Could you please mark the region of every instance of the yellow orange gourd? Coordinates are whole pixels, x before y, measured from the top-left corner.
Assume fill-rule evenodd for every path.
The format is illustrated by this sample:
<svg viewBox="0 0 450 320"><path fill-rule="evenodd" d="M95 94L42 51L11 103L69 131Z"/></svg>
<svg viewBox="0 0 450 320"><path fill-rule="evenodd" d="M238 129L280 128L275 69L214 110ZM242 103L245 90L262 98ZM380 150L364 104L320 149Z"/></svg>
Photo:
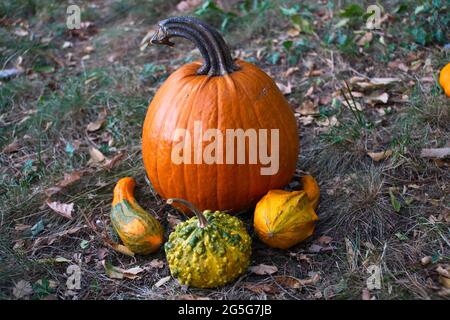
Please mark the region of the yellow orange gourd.
<svg viewBox="0 0 450 320"><path fill-rule="evenodd" d="M218 31L200 20L190 17L174 17L158 22L159 29L149 43L173 46L170 38L181 37L193 41L204 58L204 62L193 62L184 65L170 75L158 90L149 106L143 127L142 144L142 156L147 175L157 193L164 198L179 198L186 199L200 209L240 211L253 205L271 189L281 188L289 182L295 171L299 147L296 119L287 101L273 80L257 66L239 59L232 59L230 51ZM225 136L228 130L247 130L255 130L257 138L266 130L267 134L267 144L263 144L258 140L257 154L264 147L269 155L277 153L279 167L272 173L263 173L262 169L271 166L262 161L259 155L255 164L250 161L250 136L245 137L244 148L238 148L238 138L234 138L234 147L226 149ZM204 155L215 140L217 144L212 161L208 162ZM214 136L204 139L208 130L221 135L224 139L222 145ZM278 140L271 148L271 139L277 135L273 132L278 131ZM178 148L180 144L187 147L180 152ZM174 161L173 154L183 159ZM245 160L239 164L238 157Z"/></svg>
<svg viewBox="0 0 450 320"><path fill-rule="evenodd" d="M271 190L259 201L255 209L254 218L254 227L260 239L269 246L275 248L286 249L304 240L313 234L318 217L314 210L317 205L319 197L319 188L314 178L310 176L302 177L302 181L304 190L290 192L282 190Z"/></svg>
<svg viewBox="0 0 450 320"><path fill-rule="evenodd" d="M316 180L313 176L309 175L306 175L301 177L302 190L306 193L312 207L315 211L317 208L320 196L320 191L319 186Z"/></svg>
<svg viewBox="0 0 450 320"><path fill-rule="evenodd" d="M442 88L447 96L450 97L450 63L449 63L441 69L439 79L439 83Z"/></svg>
<svg viewBox="0 0 450 320"><path fill-rule="evenodd" d="M127 247L133 252L139 254L147 254L157 251L163 242L163 229L159 221L143 209L137 202L134 197L133 193L135 186L134 178L126 177L119 180L114 189L114 196L110 216L113 227L126 247Z"/></svg>

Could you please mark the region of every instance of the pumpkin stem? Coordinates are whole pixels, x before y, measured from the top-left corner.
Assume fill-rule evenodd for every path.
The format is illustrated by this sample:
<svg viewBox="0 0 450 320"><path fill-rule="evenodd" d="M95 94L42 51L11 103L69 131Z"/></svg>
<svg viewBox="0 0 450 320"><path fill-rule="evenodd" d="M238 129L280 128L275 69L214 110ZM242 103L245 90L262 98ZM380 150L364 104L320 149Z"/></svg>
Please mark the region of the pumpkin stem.
<svg viewBox="0 0 450 320"><path fill-rule="evenodd" d="M198 227L203 228L205 227L209 224L207 220L200 210L196 208L193 204L183 199L175 198L171 198L166 200L167 204L171 205L175 202L179 202L185 206L195 214L199 221Z"/></svg>
<svg viewBox="0 0 450 320"><path fill-rule="evenodd" d="M173 37L182 37L194 43L199 50L204 60L204 64L197 70L197 75L220 76L230 73L239 69L232 59L230 51L223 38L218 31L209 25L198 19L193 17L174 17L163 20L158 23L158 29L150 40L150 44L159 44L171 46L175 44L169 40Z"/></svg>

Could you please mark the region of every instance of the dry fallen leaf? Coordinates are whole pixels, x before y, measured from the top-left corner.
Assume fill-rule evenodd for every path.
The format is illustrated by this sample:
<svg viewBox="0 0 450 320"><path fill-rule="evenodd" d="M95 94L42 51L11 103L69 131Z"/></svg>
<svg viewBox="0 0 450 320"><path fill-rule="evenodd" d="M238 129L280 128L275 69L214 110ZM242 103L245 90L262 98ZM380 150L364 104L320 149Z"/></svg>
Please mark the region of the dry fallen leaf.
<svg viewBox="0 0 450 320"><path fill-rule="evenodd" d="M116 52L114 52L108 55L107 56L106 60L111 63L113 63L119 56L120 55Z"/></svg>
<svg viewBox="0 0 450 320"><path fill-rule="evenodd" d="M286 95L286 94L290 94L292 91L292 86L290 82L288 80L288 84L286 85L283 84L278 82L276 84L282 93Z"/></svg>
<svg viewBox="0 0 450 320"><path fill-rule="evenodd" d="M378 93L372 94L368 96L365 96L364 99L365 102L371 104L381 103L385 104L388 102L389 96L386 92L384 92L380 94Z"/></svg>
<svg viewBox="0 0 450 320"><path fill-rule="evenodd" d="M422 258L421 257L420 263L421 261L421 264L425 266L426 265L427 265L432 261L432 257L430 256L426 256Z"/></svg>
<svg viewBox="0 0 450 320"><path fill-rule="evenodd" d="M443 265L439 265L436 269L436 273L437 272L442 276L448 278L450 278L450 270L449 268L445 268L441 266Z"/></svg>
<svg viewBox="0 0 450 320"><path fill-rule="evenodd" d="M313 123L314 121L314 117L310 115L306 116L304 116L299 118L299 121L302 125L307 126Z"/></svg>
<svg viewBox="0 0 450 320"><path fill-rule="evenodd" d="M440 276L439 279L441 283L446 289L450 289L450 278L442 276Z"/></svg>
<svg viewBox="0 0 450 320"><path fill-rule="evenodd" d="M304 96L307 97L311 97L313 95L315 87L313 86L315 85L311 85L307 91L306 92Z"/></svg>
<svg viewBox="0 0 450 320"><path fill-rule="evenodd" d="M92 46L86 46L83 50L83 52L87 54L91 53L95 51L95 48Z"/></svg>
<svg viewBox="0 0 450 320"><path fill-rule="evenodd" d="M167 217L167 220L169 225L172 229L176 227L175 226L182 222L178 217L170 213L169 213Z"/></svg>
<svg viewBox="0 0 450 320"><path fill-rule="evenodd" d="M134 257L134 253L127 247L121 244L114 243L110 245L114 250L125 255Z"/></svg>
<svg viewBox="0 0 450 320"><path fill-rule="evenodd" d="M308 251L312 253L318 253L322 251L323 247L323 246L315 244L312 244L309 248L309 250Z"/></svg>
<svg viewBox="0 0 450 320"><path fill-rule="evenodd" d="M80 179L84 172L80 171L74 171L70 173L64 173L64 179L57 184L58 186L63 188L68 186L74 183Z"/></svg>
<svg viewBox="0 0 450 320"><path fill-rule="evenodd" d="M369 290L365 288L365 289L362 290L362 300L371 300L370 290L369 292Z"/></svg>
<svg viewBox="0 0 450 320"><path fill-rule="evenodd" d="M103 125L106 121L107 120L103 117L100 117L100 118L94 121L89 123L86 128L87 131L90 132L94 132L99 130Z"/></svg>
<svg viewBox="0 0 450 320"><path fill-rule="evenodd" d="M16 283L14 288L13 289L13 294L15 298L20 299L21 299L31 294L32 294L33 291L30 282L24 280L20 280L20 281Z"/></svg>
<svg viewBox="0 0 450 320"><path fill-rule="evenodd" d="M438 295L444 298L446 298L450 297L450 289L444 288L441 289L441 290L437 292Z"/></svg>
<svg viewBox="0 0 450 320"><path fill-rule="evenodd" d="M105 159L105 157L101 151L96 148L92 146L89 147L90 160L88 161L88 165L89 163L93 164L97 164L103 162Z"/></svg>
<svg viewBox="0 0 450 320"><path fill-rule="evenodd" d="M331 236L321 235L323 236L320 236L317 240L318 243L322 245L327 245L331 243L333 239L333 238L329 237Z"/></svg>
<svg viewBox="0 0 450 320"><path fill-rule="evenodd" d="M322 246L318 244L310 244L312 245L308 248L308 252L311 253L328 253L333 251L337 248L334 246L329 245L327 246Z"/></svg>
<svg viewBox="0 0 450 320"><path fill-rule="evenodd" d="M167 276L162 278L153 285L156 287L160 287L166 283L171 280L171 276Z"/></svg>
<svg viewBox="0 0 450 320"><path fill-rule="evenodd" d="M28 35L30 33L26 30L21 28L17 28L14 32L14 34L20 37L24 37Z"/></svg>
<svg viewBox="0 0 450 320"><path fill-rule="evenodd" d="M397 67L399 69L404 72L408 72L409 70L408 66L407 66L403 63L399 63ZM421 65L419 64L421 63L417 64L416 63L416 68Z"/></svg>
<svg viewBox="0 0 450 320"><path fill-rule="evenodd" d="M20 144L16 140L14 141L3 148L2 152L6 154L14 153L15 152L19 150L20 146Z"/></svg>
<svg viewBox="0 0 450 320"><path fill-rule="evenodd" d="M239 287L241 287L248 290L258 294L266 293L271 294L276 294L280 292L279 288L273 284L261 283L256 283L246 282L248 283L244 283Z"/></svg>
<svg viewBox="0 0 450 320"><path fill-rule="evenodd" d="M202 3L202 0L186 0L179 2L176 6L177 11L182 12L191 11L196 8L196 7Z"/></svg>
<svg viewBox="0 0 450 320"><path fill-rule="evenodd" d="M62 44L62 49L65 49L73 47L73 43L69 41L64 41L63 46Z"/></svg>
<svg viewBox="0 0 450 320"><path fill-rule="evenodd" d="M346 107L349 108L355 109L359 111L360 111L364 110L363 105L358 101L350 100L348 104L347 101L344 102ZM358 97L358 95L353 96L356 97ZM352 94L354 93L353 91ZM357 91L356 93L358 93Z"/></svg>
<svg viewBox="0 0 450 320"><path fill-rule="evenodd" d="M276 266L272 266L263 264L258 264L260 265L250 267L249 270L250 271L258 275L270 275L275 273L279 270L278 269Z"/></svg>
<svg viewBox="0 0 450 320"><path fill-rule="evenodd" d="M295 72L299 70L299 68L297 67L291 67L284 73L284 77L286 77L286 78L293 74Z"/></svg>
<svg viewBox="0 0 450 320"><path fill-rule="evenodd" d="M158 259L154 259L152 260L144 266L144 268L153 269L160 269L164 267L164 262L162 260Z"/></svg>
<svg viewBox="0 0 450 320"><path fill-rule="evenodd" d="M284 287L296 289L303 287L303 286L314 285L321 279L320 274L315 272L311 272L310 274L310 278L304 279L299 279L294 277L288 276L278 276L274 277L275 281Z"/></svg>
<svg viewBox="0 0 450 320"><path fill-rule="evenodd" d="M287 36L291 37L295 37L299 35L300 34L300 30L296 28L291 28L289 29L288 29L286 33L287 35Z"/></svg>
<svg viewBox="0 0 450 320"><path fill-rule="evenodd" d="M374 78L368 79L361 77L353 77L350 79L350 83L354 86L363 90L370 90L384 87L396 82L400 82L402 80L399 78Z"/></svg>
<svg viewBox="0 0 450 320"><path fill-rule="evenodd" d="M364 46L369 43L373 40L373 36L372 32L367 32L358 40L357 45L360 46Z"/></svg>
<svg viewBox="0 0 450 320"><path fill-rule="evenodd" d="M110 247L114 250L120 253L130 256L134 257L135 254L127 247L121 244L116 243L112 241L109 237L105 236L103 238L105 245ZM103 255L106 256L106 253Z"/></svg>
<svg viewBox="0 0 450 320"><path fill-rule="evenodd" d="M74 171L70 173L64 173L64 178L54 186L51 187L46 189L45 192L48 198L55 194L59 192L64 188L78 181L84 173L83 171Z"/></svg>
<svg viewBox="0 0 450 320"><path fill-rule="evenodd" d="M446 147L442 148L426 148L422 149L420 156L423 158L427 158L442 159L446 158L450 156L450 147Z"/></svg>
<svg viewBox="0 0 450 320"><path fill-rule="evenodd" d="M311 115L315 115L319 114L319 109L317 105L315 105L313 101L309 100L305 100L300 107L296 108L295 112L299 113L304 116Z"/></svg>
<svg viewBox="0 0 450 320"><path fill-rule="evenodd" d="M128 269L124 269L119 267L114 266L110 263L102 259L101 264L104 266L107 276L113 279L122 279L127 278L132 280L137 278L139 273L143 272L144 270L143 268L139 267L139 266Z"/></svg>
<svg viewBox="0 0 450 320"><path fill-rule="evenodd" d="M332 117L322 117L316 120L317 125L321 126L322 127L332 127L337 126L339 125L339 121L338 121L336 116L334 115L330 116Z"/></svg>
<svg viewBox="0 0 450 320"><path fill-rule="evenodd" d="M378 152L367 152L367 155L372 158L372 160L377 162L385 159L389 157L393 154L393 151L390 149L387 150Z"/></svg>
<svg viewBox="0 0 450 320"><path fill-rule="evenodd" d="M123 273L117 270L117 267L112 266L110 263L105 262L105 260L103 260L102 263L105 269L105 272L108 277L114 279L123 279L124 277Z"/></svg>
<svg viewBox="0 0 450 320"><path fill-rule="evenodd" d="M47 199L46 203L52 210L64 217L70 219L72 219L72 213L73 211L74 203L69 203L69 204L58 202L57 201L51 202L48 200Z"/></svg>
<svg viewBox="0 0 450 320"><path fill-rule="evenodd" d="M395 78L395 77L393 78L374 78L370 79L370 82L375 85L380 85L382 86L391 84L392 83L399 82L402 80L399 78Z"/></svg>
<svg viewBox="0 0 450 320"><path fill-rule="evenodd" d="M447 264L444 268L440 264L436 269L439 275L439 280L443 287L447 289L450 289L450 268Z"/></svg>
<svg viewBox="0 0 450 320"><path fill-rule="evenodd" d="M125 158L126 154L126 152L125 151L121 151L111 159L109 159L107 158L103 166L105 169L110 170L116 166L118 164Z"/></svg>
<svg viewBox="0 0 450 320"><path fill-rule="evenodd" d="M297 289L302 287L301 282L301 280L294 277L288 276L276 276L274 278L277 283L284 287L293 289Z"/></svg>
<svg viewBox="0 0 450 320"><path fill-rule="evenodd" d="M13 249L15 251L17 251L21 249L25 246L25 241L23 239L19 239L14 242Z"/></svg>
<svg viewBox="0 0 450 320"><path fill-rule="evenodd" d="M324 70L320 69L313 69L309 71L305 74L305 76L309 77L313 77L322 76L320 75L324 74Z"/></svg>

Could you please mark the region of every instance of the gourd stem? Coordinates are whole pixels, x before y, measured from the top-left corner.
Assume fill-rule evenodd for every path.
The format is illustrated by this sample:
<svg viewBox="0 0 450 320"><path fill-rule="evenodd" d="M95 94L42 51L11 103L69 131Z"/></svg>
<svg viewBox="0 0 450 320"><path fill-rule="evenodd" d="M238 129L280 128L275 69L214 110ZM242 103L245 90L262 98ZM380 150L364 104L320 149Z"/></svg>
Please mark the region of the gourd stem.
<svg viewBox="0 0 450 320"><path fill-rule="evenodd" d="M217 30L200 20L193 17L172 17L159 22L159 28L150 40L150 44L160 44L172 46L175 44L169 40L173 37L181 37L191 41L197 46L205 62L203 66L197 70L197 74L201 75L216 76L224 75L230 73L239 69L232 59L230 51L223 38Z"/></svg>
<svg viewBox="0 0 450 320"><path fill-rule="evenodd" d="M171 205L175 202L179 202L185 206L195 214L199 221L198 227L203 228L205 227L209 224L207 220L200 210L197 209L194 205L187 201L183 199L175 198L170 198L166 200L167 204Z"/></svg>
<svg viewBox="0 0 450 320"><path fill-rule="evenodd" d="M173 36L181 37L186 39L189 40L194 43L199 50L201 54L204 58L204 63L197 71L198 74L207 74L208 72L211 68L211 63L210 54L208 53L208 49L204 46L203 42L198 39L199 38L192 34L196 31L191 30L193 29L184 28L180 28L174 27L170 29Z"/></svg>

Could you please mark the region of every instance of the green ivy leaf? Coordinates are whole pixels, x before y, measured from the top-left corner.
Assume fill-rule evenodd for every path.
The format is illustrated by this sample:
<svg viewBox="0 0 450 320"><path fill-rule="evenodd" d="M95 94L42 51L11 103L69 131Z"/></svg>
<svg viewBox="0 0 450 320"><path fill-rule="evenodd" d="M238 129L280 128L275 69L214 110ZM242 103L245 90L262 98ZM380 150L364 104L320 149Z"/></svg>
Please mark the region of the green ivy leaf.
<svg viewBox="0 0 450 320"><path fill-rule="evenodd" d="M293 43L293 41L289 40L285 41L282 44L285 49L288 50L292 47Z"/></svg>
<svg viewBox="0 0 450 320"><path fill-rule="evenodd" d="M349 42L349 37L344 33L340 33L338 36L337 41L340 47L345 47Z"/></svg>
<svg viewBox="0 0 450 320"><path fill-rule="evenodd" d="M407 12L408 6L408 4L404 3L402 3L396 7L393 12L397 14L401 14Z"/></svg>
<svg viewBox="0 0 450 320"><path fill-rule="evenodd" d="M432 0L432 6L437 9L441 9L443 5L442 6L442 1L440 0Z"/></svg>
<svg viewBox="0 0 450 320"><path fill-rule="evenodd" d="M23 167L22 168L22 172L26 175L33 171L34 171L33 168L34 161L31 159L27 159L24 163Z"/></svg>
<svg viewBox="0 0 450 320"><path fill-rule="evenodd" d="M42 232L44 229L45 228L44 223L42 219L40 219L37 223L32 226L31 229L32 236L35 236Z"/></svg>
<svg viewBox="0 0 450 320"><path fill-rule="evenodd" d="M419 5L421 6L417 6L414 12L415 15L417 15L424 11L425 9L425 5Z"/></svg>
<svg viewBox="0 0 450 320"><path fill-rule="evenodd" d="M221 13L225 13L224 12L221 8L216 5L214 1L210 0L206 1L205 1L201 7L195 11L195 14L200 16L205 14L209 12L207 11L213 11Z"/></svg>
<svg viewBox="0 0 450 320"><path fill-rule="evenodd" d="M441 31L443 30L439 28L435 30L434 35L435 40L439 43L443 44L445 41L445 36L443 31Z"/></svg>
<svg viewBox="0 0 450 320"><path fill-rule="evenodd" d="M87 249L88 248L90 243L88 243L90 242L86 240L82 240L80 243L80 247L83 249Z"/></svg>
<svg viewBox="0 0 450 320"><path fill-rule="evenodd" d="M280 57L280 53L276 52L273 53L273 54L269 56L269 60L271 64L277 64L278 60L279 62Z"/></svg>
<svg viewBox="0 0 450 320"><path fill-rule="evenodd" d="M66 144L65 151L71 158L74 154L75 150L74 146L70 143L69 142Z"/></svg>
<svg viewBox="0 0 450 320"><path fill-rule="evenodd" d="M295 28L302 32L310 34L314 31L313 30L310 23L307 19L303 18L299 15L295 15L291 17L291 22Z"/></svg>
<svg viewBox="0 0 450 320"><path fill-rule="evenodd" d="M427 41L427 34L425 30L421 27L417 27L413 29L412 30L411 32L414 38L415 42L423 46L425 46Z"/></svg>
<svg viewBox="0 0 450 320"><path fill-rule="evenodd" d="M357 4L351 4L347 6L340 14L341 17L354 18L362 17L365 13L365 12L361 6Z"/></svg>
<svg viewBox="0 0 450 320"><path fill-rule="evenodd" d="M298 14L299 7L298 6L294 6L290 8L288 8L280 6L281 13L286 16L292 16Z"/></svg>
<svg viewBox="0 0 450 320"><path fill-rule="evenodd" d="M392 207L393 207L395 212L400 212L401 206L401 204L396 197L393 192L391 188L389 191L389 192L391 203Z"/></svg>

